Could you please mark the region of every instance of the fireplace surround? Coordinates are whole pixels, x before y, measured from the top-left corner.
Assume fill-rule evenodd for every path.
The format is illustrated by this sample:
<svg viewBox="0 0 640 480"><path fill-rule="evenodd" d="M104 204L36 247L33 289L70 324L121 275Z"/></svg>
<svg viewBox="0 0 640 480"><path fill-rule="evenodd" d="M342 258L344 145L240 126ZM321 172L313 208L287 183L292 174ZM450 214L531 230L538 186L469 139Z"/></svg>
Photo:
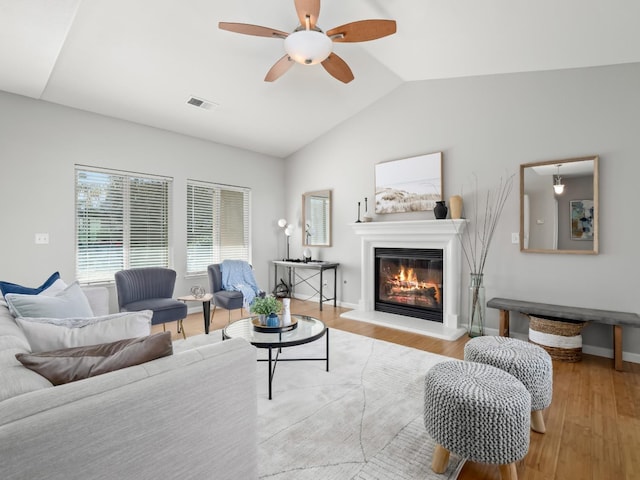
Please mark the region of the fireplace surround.
<svg viewBox="0 0 640 480"><path fill-rule="evenodd" d="M356 309L343 313L342 317L363 321L448 340L455 340L466 333L466 329L460 326L461 270L461 247L457 236L466 226L466 220L445 220L425 220L355 223L351 225L356 235L360 236L361 252L361 296ZM441 298L442 322L376 310L376 296L375 281L376 261L375 257L376 249L433 249L442 251L442 269Z"/></svg>

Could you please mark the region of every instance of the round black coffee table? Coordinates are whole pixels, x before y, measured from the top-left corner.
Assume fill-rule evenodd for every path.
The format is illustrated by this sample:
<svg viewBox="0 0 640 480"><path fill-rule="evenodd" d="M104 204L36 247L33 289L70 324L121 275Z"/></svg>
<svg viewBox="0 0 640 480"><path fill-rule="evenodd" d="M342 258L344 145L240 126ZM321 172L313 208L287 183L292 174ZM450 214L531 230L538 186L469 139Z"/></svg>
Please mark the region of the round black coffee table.
<svg viewBox="0 0 640 480"><path fill-rule="evenodd" d="M326 371L329 372L329 330L321 320L309 316L292 314L292 319L297 320L297 328L287 331L264 332L262 328L258 330L254 329L253 317L243 318L232 323L223 329L222 334L223 340L234 338L243 338L258 348L268 349L268 359L257 359L268 362L268 377L269 399L272 399L272 382L278 360L283 361L326 361ZM309 343L319 339L326 336L326 354L324 358L288 358L278 359L283 348ZM274 358L273 349L277 350Z"/></svg>

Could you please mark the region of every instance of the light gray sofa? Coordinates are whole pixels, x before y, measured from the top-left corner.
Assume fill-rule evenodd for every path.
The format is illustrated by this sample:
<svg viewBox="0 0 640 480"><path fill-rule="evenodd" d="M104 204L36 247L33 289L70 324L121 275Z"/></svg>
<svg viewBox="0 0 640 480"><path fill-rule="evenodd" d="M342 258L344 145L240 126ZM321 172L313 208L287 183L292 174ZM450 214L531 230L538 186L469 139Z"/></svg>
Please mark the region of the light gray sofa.
<svg viewBox="0 0 640 480"><path fill-rule="evenodd" d="M257 479L257 435L256 356L254 347L239 339L221 342L218 337L202 335L174 343L174 355L106 374L55 387L42 377L21 365L15 358L15 353L30 352L27 340L6 307L0 304L0 478L4 480L145 479ZM95 314L104 313L107 302L98 290L86 291Z"/></svg>

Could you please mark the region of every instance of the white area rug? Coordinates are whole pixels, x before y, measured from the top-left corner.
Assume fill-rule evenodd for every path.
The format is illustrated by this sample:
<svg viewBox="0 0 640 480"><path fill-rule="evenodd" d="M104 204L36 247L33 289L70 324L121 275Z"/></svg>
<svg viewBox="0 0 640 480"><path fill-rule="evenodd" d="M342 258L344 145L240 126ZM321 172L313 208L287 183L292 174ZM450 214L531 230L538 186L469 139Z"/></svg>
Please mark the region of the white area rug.
<svg viewBox="0 0 640 480"><path fill-rule="evenodd" d="M456 479L464 461L452 454L448 470L442 475L433 474L430 465L434 443L426 433L422 420L424 376L430 367L449 358L337 330L331 329L330 334L330 372L325 372L325 362L281 362L277 364L273 385L273 400L268 400L267 362L258 363L259 455L260 479L280 480L411 479ZM326 343L323 338L310 344L284 349L280 358L323 357ZM266 351L258 350L259 358L266 358Z"/></svg>

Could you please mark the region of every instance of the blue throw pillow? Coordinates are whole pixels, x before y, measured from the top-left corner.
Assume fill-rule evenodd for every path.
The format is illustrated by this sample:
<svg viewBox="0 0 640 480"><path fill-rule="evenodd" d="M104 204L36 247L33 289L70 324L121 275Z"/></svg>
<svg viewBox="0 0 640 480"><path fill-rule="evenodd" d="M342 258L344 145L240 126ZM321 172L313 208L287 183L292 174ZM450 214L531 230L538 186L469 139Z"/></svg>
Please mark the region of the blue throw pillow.
<svg viewBox="0 0 640 480"><path fill-rule="evenodd" d="M50 287L56 280L60 279L60 275L59 272L55 272L39 287L35 288L31 288L8 282L0 281L0 291L3 296L9 293L12 293L28 295L36 295L40 293Z"/></svg>

